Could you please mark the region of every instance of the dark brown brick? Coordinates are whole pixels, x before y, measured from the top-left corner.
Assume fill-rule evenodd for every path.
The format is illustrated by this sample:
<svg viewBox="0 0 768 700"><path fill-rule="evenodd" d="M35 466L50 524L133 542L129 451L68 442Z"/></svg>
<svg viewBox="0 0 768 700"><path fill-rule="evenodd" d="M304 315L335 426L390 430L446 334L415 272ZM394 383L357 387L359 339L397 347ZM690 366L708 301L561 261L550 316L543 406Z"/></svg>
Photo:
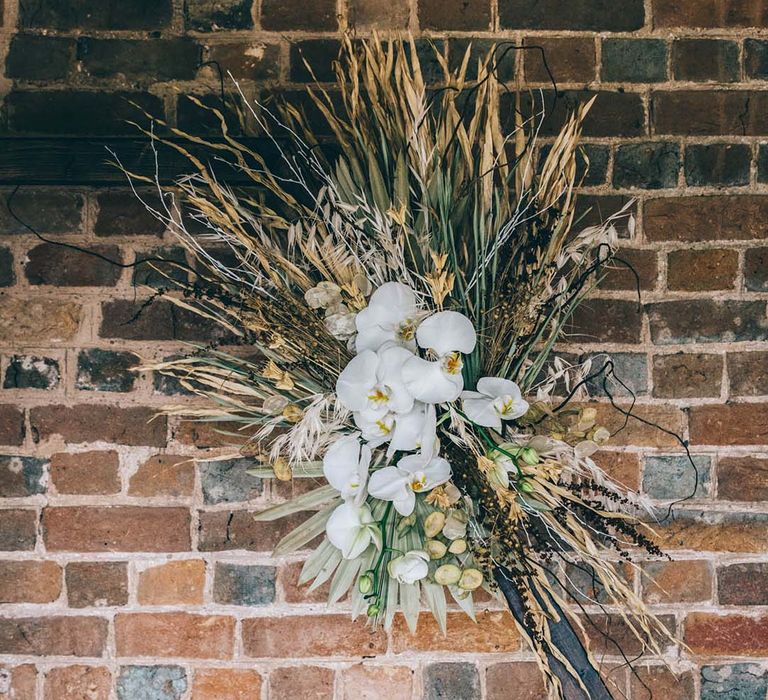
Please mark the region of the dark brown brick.
<svg viewBox="0 0 768 700"><path fill-rule="evenodd" d="M667 285L670 290L693 291L708 291L730 289L734 288L738 267L738 254L736 250L722 249L716 249L696 250L684 249L669 252L667 259L668 263Z"/></svg>
<svg viewBox="0 0 768 700"><path fill-rule="evenodd" d="M15 405L0 405L0 445L8 445L17 446L22 444L25 432L23 411Z"/></svg>
<svg viewBox="0 0 768 700"><path fill-rule="evenodd" d="M12 194L9 190L0 191L0 227L4 235L13 234L29 235L30 231L21 221L42 234L66 234L79 232L82 224L84 205L84 198L81 193L64 190L55 191L21 188ZM13 217L8 207L9 200L17 218Z"/></svg>
<svg viewBox="0 0 768 700"><path fill-rule="evenodd" d="M600 281L599 288L609 290L635 290L637 286L637 281L631 269L637 273L641 290L646 291L656 289L658 273L657 256L655 251L642 249L620 248L617 253L617 259L612 262L609 267L603 270L604 275ZM631 268L627 267L627 263Z"/></svg>
<svg viewBox="0 0 768 700"><path fill-rule="evenodd" d="M723 359L721 355L676 353L671 355L658 355L653 358L653 396L661 398L685 398L720 397L723 369Z"/></svg>
<svg viewBox="0 0 768 700"><path fill-rule="evenodd" d="M336 39L310 39L293 42L290 48L290 79L295 82L332 82L336 79L333 65L339 58L342 44Z"/></svg>
<svg viewBox="0 0 768 700"><path fill-rule="evenodd" d="M128 585L127 564L123 562L72 562L66 565L65 576L69 606L74 608L116 606L125 605L128 601Z"/></svg>
<svg viewBox="0 0 768 700"><path fill-rule="evenodd" d="M102 338L119 338L127 340L202 340L209 342L216 340L235 340L228 332L216 323L201 317L166 300L156 300L142 309L143 303L130 300L115 300L102 303L102 321L99 333Z"/></svg>
<svg viewBox="0 0 768 700"><path fill-rule="evenodd" d="M132 235L140 235L161 236L166 227L164 222L155 217L133 191L107 190L98 193L96 199L98 207L98 212L94 228L95 235L102 237ZM139 190L139 196L155 209L159 205L154 194Z"/></svg>
<svg viewBox="0 0 768 700"><path fill-rule="evenodd" d="M119 75L129 79L150 80L189 80L194 78L200 63L201 51L197 43L188 38L144 40L132 39L100 39L82 36L77 43L77 56L85 72L92 77L101 78L113 77Z"/></svg>
<svg viewBox="0 0 768 700"><path fill-rule="evenodd" d="M590 299L582 303L577 309L567 327L566 331L573 342L588 343L602 342L615 343L638 343L640 339L642 320L642 313L638 310L636 302L611 299Z"/></svg>
<svg viewBox="0 0 768 700"><path fill-rule="evenodd" d="M768 605L768 564L761 562L736 564L720 567L717 572L718 590L718 600L721 605Z"/></svg>
<svg viewBox="0 0 768 700"><path fill-rule="evenodd" d="M658 27L685 27L708 28L731 27L761 27L768 26L768 9L763 0L676 0L672 3L668 0L653 0L653 12L654 24Z"/></svg>
<svg viewBox="0 0 768 700"><path fill-rule="evenodd" d="M693 242L723 240L760 240L764 238L764 229L760 222L768 219L768 197L756 195L714 195L699 197L676 197L652 199L644 204L644 233L650 241L680 241Z"/></svg>
<svg viewBox="0 0 768 700"><path fill-rule="evenodd" d="M75 53L75 40L66 38L18 34L12 38L6 61L6 77L18 80L43 81L52 81L65 79L73 65Z"/></svg>
<svg viewBox="0 0 768 700"><path fill-rule="evenodd" d="M754 352L728 352L727 357L727 363L730 388L730 394L734 396L759 396L768 395L768 351L756 351Z"/></svg>
<svg viewBox="0 0 768 700"><path fill-rule="evenodd" d="M761 302L747 301L700 299L691 299L650 304L648 308L651 336L654 343L659 345L680 344L699 342L736 342L768 339L768 323L766 319L765 304Z"/></svg>
<svg viewBox="0 0 768 700"><path fill-rule="evenodd" d="M612 82L652 83L665 81L667 77L668 48L666 42L660 39L606 38L602 40L601 59L601 77L604 82Z"/></svg>
<svg viewBox="0 0 768 700"><path fill-rule="evenodd" d="M652 93L652 113L655 132L659 134L696 136L729 135L760 136L768 134L768 94L755 91L732 90L726 91L683 91L660 92Z"/></svg>
<svg viewBox="0 0 768 700"><path fill-rule="evenodd" d="M693 406L689 409L690 438L692 443L704 445L768 445L768 412L765 405L753 403L728 403Z"/></svg>
<svg viewBox="0 0 768 700"><path fill-rule="evenodd" d="M61 435L65 441L74 443L102 441L120 444L164 447L166 443L167 420L165 416L158 416L154 409L139 407L122 407L84 404L70 407L58 405L36 407L30 410L30 421L35 441L44 441L56 435Z"/></svg>
<svg viewBox="0 0 768 700"><path fill-rule="evenodd" d="M160 118L164 115L162 102L157 96L139 92L65 91L59 90L38 90L34 91L13 91L5 97L2 114L5 118L6 129L10 134L71 135L101 136L108 135L137 135L136 127L131 123L143 118L141 110Z"/></svg>
<svg viewBox="0 0 768 700"><path fill-rule="evenodd" d="M117 506L97 506L91 507L76 506L72 507L48 507L43 514L44 541L49 551L100 552L173 552L186 551L190 548L189 512L186 508L166 507Z"/></svg>
<svg viewBox="0 0 768 700"><path fill-rule="evenodd" d="M75 388L84 391L115 392L128 392L133 389L138 374L133 369L139 366L141 362L139 356L133 353L122 351L104 350L97 347L79 351L77 359L77 374L75 380Z"/></svg>
<svg viewBox="0 0 768 700"><path fill-rule="evenodd" d="M445 30L486 30L490 28L491 12L489 0L418 0L418 19L422 29Z"/></svg>
<svg viewBox="0 0 768 700"><path fill-rule="evenodd" d="M644 6L642 0L627 0L621 4L605 0L573 0L565 5L558 0L499 0L499 15L502 28L515 29L553 29L600 31L630 31L642 28L645 22Z"/></svg>
<svg viewBox="0 0 768 700"><path fill-rule="evenodd" d="M186 23L187 28L203 32L209 32L225 30L245 30L253 28L252 10L253 0L187 0L184 5Z"/></svg>
<svg viewBox="0 0 768 700"><path fill-rule="evenodd" d="M589 623L585 624L587 635L590 641L590 650L594 653L617 654L620 648L622 653L630 655L640 655L643 651L643 647L650 641L648 637L642 634L640 639L634 634L628 624L618 615L600 615L590 615ZM674 630L674 615L658 615L659 622L670 630ZM671 644L659 632L655 632L653 638L662 648Z"/></svg>
<svg viewBox="0 0 768 700"><path fill-rule="evenodd" d="M764 40L746 38L744 44L744 64L746 77L756 79L766 79L768 76L768 42Z"/></svg>
<svg viewBox="0 0 768 700"><path fill-rule="evenodd" d="M748 144L695 144L686 146L685 153L685 172L686 184L694 186L721 185L748 185L750 180L751 148Z"/></svg>
<svg viewBox="0 0 768 700"><path fill-rule="evenodd" d="M270 44L256 41L245 43L237 43L215 44L208 47L206 59L218 63L225 75L230 71L235 78L241 79L264 80L277 78L280 70L280 47L276 44Z"/></svg>
<svg viewBox="0 0 768 700"><path fill-rule="evenodd" d="M748 291L768 291L768 247L762 247L748 250L745 252L744 270L745 286Z"/></svg>
<svg viewBox="0 0 768 700"><path fill-rule="evenodd" d="M96 255L48 243L42 243L28 251L24 269L27 279L31 285L73 286L92 287L114 286L123 272L119 266L123 261L121 253L117 246L97 245L91 246L87 249Z"/></svg>
<svg viewBox="0 0 768 700"><path fill-rule="evenodd" d="M407 27L409 22L409 9L407 0L350 0L349 7L349 19L350 25L360 28L391 29L403 29Z"/></svg>
<svg viewBox="0 0 768 700"><path fill-rule="evenodd" d="M542 48L544 55L537 49L530 49L524 52L525 78L530 82L551 84L551 79L544 65L544 59L554 79L558 84L571 82L586 83L595 80L595 44L592 38L570 37L566 39L550 38L531 38L528 43Z"/></svg>
<svg viewBox="0 0 768 700"><path fill-rule="evenodd" d="M42 656L67 656L100 657L104 653L107 635L107 619L90 616L52 616L44 618L27 617L15 618L8 617L0 618L0 653Z"/></svg>
<svg viewBox="0 0 768 700"><path fill-rule="evenodd" d="M768 500L768 459L750 456L742 457L720 457L718 464L718 485L717 496L721 499L742 502L756 502Z"/></svg>
<svg viewBox="0 0 768 700"><path fill-rule="evenodd" d="M677 80L700 82L712 81L721 82L730 82L739 80L739 47L735 41L716 39L707 39L693 38L689 39L679 39L673 42L672 49L672 63L673 77Z"/></svg>
<svg viewBox="0 0 768 700"><path fill-rule="evenodd" d="M45 493L45 478L48 461L42 458L10 454L12 455L0 455L0 498L26 497Z"/></svg>
<svg viewBox="0 0 768 700"><path fill-rule="evenodd" d="M261 0L261 27L266 30L290 30L307 29L317 31L335 31L338 26L337 10L335 0L317 0L311 3L302 2L302 0Z"/></svg>
<svg viewBox="0 0 768 700"><path fill-rule="evenodd" d="M238 549L253 551L271 551L284 535L309 517L312 513L304 512L293 515L274 522L263 522L254 520L253 513L245 510L233 511L199 511L199 551L218 551Z"/></svg>
<svg viewBox="0 0 768 700"><path fill-rule="evenodd" d="M0 509L0 551L26 551L33 550L35 546L37 527L37 515L34 510L22 509Z"/></svg>
<svg viewBox="0 0 768 700"><path fill-rule="evenodd" d="M119 471L119 457L116 451L90 451L73 453L57 453L51 456L50 471L50 479L58 494L71 494L98 495L119 493L121 486Z"/></svg>
<svg viewBox="0 0 768 700"><path fill-rule="evenodd" d="M632 698L642 698L646 696L654 698L664 698L664 700L689 700L695 696L695 683L693 673L688 671L676 673L664 666L651 666L641 667L637 666L630 675Z"/></svg>
<svg viewBox="0 0 768 700"><path fill-rule="evenodd" d="M58 0L21 0L19 4L20 26L25 27L65 30L83 29L137 30L144 29L153 30L162 28L170 22L172 14L172 0L133 0L129 3L122 0L69 0L63 3Z"/></svg>
<svg viewBox="0 0 768 700"><path fill-rule="evenodd" d="M5 560L0 562L0 603L27 603L42 604L55 602L61 593L62 585L62 573L61 568L56 562L48 561L9 561Z"/></svg>

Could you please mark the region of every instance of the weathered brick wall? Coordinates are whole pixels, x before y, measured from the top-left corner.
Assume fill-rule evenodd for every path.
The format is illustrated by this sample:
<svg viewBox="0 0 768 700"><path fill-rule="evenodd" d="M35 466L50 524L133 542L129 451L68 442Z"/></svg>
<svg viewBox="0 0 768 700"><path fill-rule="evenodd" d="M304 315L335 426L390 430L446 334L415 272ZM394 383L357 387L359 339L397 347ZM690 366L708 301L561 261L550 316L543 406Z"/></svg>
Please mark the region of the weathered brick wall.
<svg viewBox="0 0 768 700"><path fill-rule="evenodd" d="M612 272L580 315L569 353L612 352L618 371L639 395L638 412L688 437L702 479L697 493L659 533L676 561L646 564L635 586L692 648L667 654L672 672L653 662L632 679L616 652L596 634L595 647L619 690L646 698L645 683L663 700L764 699L768 690L768 325L768 222L768 2L761 0L198 0L59 0L1 0L0 177L4 199L20 184L11 208L45 238L85 246L123 263L155 250L180 256L172 238L134 200L105 161L104 142L131 163L147 164L146 151L124 119L136 116L125 97L187 129L202 122L185 92L215 100L219 79L209 60L233 71L248 97L284 84L296 89L307 76L298 57L302 49L324 77L340 29L409 29L432 36L455 62L470 36L542 45L561 90L560 108L594 92L599 95L585 132L592 166L583 197L605 215L635 196L638 225L621 252L639 270L644 306L638 314L630 273ZM36 238L0 206L1 372L0 412L0 697L66 699L388 698L540 698L536 669L501 611L483 612L478 627L453 614L447 639L425 617L414 640L399 623L389 635L349 622L343 605L326 611L322 594L297 590L298 557L276 560L269 555L282 526L252 522L249 513L286 492L244 475L242 462L193 464L190 457L217 450L218 436L204 426L150 418L164 402L186 400L171 381L128 371L138 359L170 356L210 333L202 323L160 301L129 322L147 292L133 284L159 284L152 270L120 268ZM662 502L684 497L693 481L674 438L635 422L619 434L605 460L624 481ZM509 56L502 70L511 78L516 59L530 82L547 89L547 76L537 52ZM623 639L620 621L597 614L614 635ZM635 656L636 644L624 637L626 654Z"/></svg>

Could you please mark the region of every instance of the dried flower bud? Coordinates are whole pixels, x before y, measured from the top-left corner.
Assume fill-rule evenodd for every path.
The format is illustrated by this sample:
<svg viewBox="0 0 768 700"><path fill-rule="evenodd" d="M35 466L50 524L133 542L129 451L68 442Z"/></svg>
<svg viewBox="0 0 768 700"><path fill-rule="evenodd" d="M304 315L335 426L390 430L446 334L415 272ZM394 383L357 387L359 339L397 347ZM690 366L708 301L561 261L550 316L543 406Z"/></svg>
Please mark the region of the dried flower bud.
<svg viewBox="0 0 768 700"><path fill-rule="evenodd" d="M589 457L598 450L598 446L593 440L583 440L576 444L574 448L574 453L577 458L583 459Z"/></svg>
<svg viewBox="0 0 768 700"><path fill-rule="evenodd" d="M282 413L283 417L288 421L292 423L298 423L302 418L304 414L302 410L294 404L286 406Z"/></svg>
<svg viewBox="0 0 768 700"><path fill-rule="evenodd" d="M404 535L416 522L416 515L417 514L413 513L406 517L401 518L397 526L397 531L400 536Z"/></svg>
<svg viewBox="0 0 768 700"><path fill-rule="evenodd" d="M457 585L463 590L471 591L476 589L482 585L483 579L483 574L478 569L472 568L468 568L463 571Z"/></svg>
<svg viewBox="0 0 768 700"><path fill-rule="evenodd" d="M325 308L336 302L341 300L341 290L337 284L327 281L322 281L317 285L306 291L304 297L309 307L314 309Z"/></svg>
<svg viewBox="0 0 768 700"><path fill-rule="evenodd" d="M441 585L454 585L461 579L461 571L458 566L451 564L446 564L437 568L434 577L436 582Z"/></svg>
<svg viewBox="0 0 768 700"><path fill-rule="evenodd" d="M370 574L366 573L359 577L358 582L358 589L360 593L364 595L370 593L373 589L374 582L373 578Z"/></svg>
<svg viewBox="0 0 768 700"><path fill-rule="evenodd" d="M598 426L593 432L592 436L592 440L599 445L603 445L609 441L611 437L610 431L606 428L602 426Z"/></svg>
<svg viewBox="0 0 768 700"><path fill-rule="evenodd" d="M432 560L440 559L445 556L447 549L446 545L442 542L434 539L431 539L426 542L426 550Z"/></svg>
<svg viewBox="0 0 768 700"><path fill-rule="evenodd" d="M448 549L450 553L457 555L463 554L467 549L468 545L465 539L460 538L452 541Z"/></svg>
<svg viewBox="0 0 768 700"><path fill-rule="evenodd" d="M442 487L445 493L448 498L451 506L456 503L461 499L461 493L459 489L453 483L449 482Z"/></svg>
<svg viewBox="0 0 768 700"><path fill-rule="evenodd" d="M466 536L468 517L463 511L457 510L452 510L448 515L442 530L444 536L451 540L462 538Z"/></svg>
<svg viewBox="0 0 768 700"><path fill-rule="evenodd" d="M445 514L439 511L434 511L428 515L424 522L424 529L425 535L429 538L434 537L441 532L446 521L446 517Z"/></svg>
<svg viewBox="0 0 768 700"><path fill-rule="evenodd" d="M279 457L273 462L272 467L277 479L281 481L290 481L292 478L292 471L288 461L281 457Z"/></svg>
<svg viewBox="0 0 768 700"><path fill-rule="evenodd" d="M273 415L280 414L283 410L290 402L286 397L279 395L274 395L266 398L263 402L262 408L267 413Z"/></svg>

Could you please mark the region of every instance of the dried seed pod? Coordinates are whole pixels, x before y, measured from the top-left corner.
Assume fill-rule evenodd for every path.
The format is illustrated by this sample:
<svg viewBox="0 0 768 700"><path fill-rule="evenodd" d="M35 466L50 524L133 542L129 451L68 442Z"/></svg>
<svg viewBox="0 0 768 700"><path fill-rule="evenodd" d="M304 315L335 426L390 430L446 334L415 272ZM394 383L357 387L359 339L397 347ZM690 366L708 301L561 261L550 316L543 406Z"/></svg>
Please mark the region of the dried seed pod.
<svg viewBox="0 0 768 700"><path fill-rule="evenodd" d="M434 537L441 532L445 524L446 520L445 514L439 511L435 511L429 514L424 522L424 529L425 535L429 538Z"/></svg>
<svg viewBox="0 0 768 700"><path fill-rule="evenodd" d="M431 539L426 542L426 550L429 554L432 560L440 559L446 555L447 547L442 541Z"/></svg>
<svg viewBox="0 0 768 700"><path fill-rule="evenodd" d="M454 585L460 580L462 573L458 566L451 564L446 564L439 567L435 572L435 581L441 585Z"/></svg>
<svg viewBox="0 0 768 700"><path fill-rule="evenodd" d="M449 512L442 530L445 537L451 540L463 538L466 536L468 517L463 511L457 510L453 510Z"/></svg>
<svg viewBox="0 0 768 700"><path fill-rule="evenodd" d="M470 591L477 589L483 583L483 574L478 569L472 568L468 568L463 571L458 582L459 589Z"/></svg>
<svg viewBox="0 0 768 700"><path fill-rule="evenodd" d="M272 467L277 479L281 481L290 481L292 478L292 471L288 461L281 457L279 457L273 462Z"/></svg>
<svg viewBox="0 0 768 700"><path fill-rule="evenodd" d="M462 538L452 541L448 549L449 552L457 555L462 554L466 551L468 546L466 540Z"/></svg>

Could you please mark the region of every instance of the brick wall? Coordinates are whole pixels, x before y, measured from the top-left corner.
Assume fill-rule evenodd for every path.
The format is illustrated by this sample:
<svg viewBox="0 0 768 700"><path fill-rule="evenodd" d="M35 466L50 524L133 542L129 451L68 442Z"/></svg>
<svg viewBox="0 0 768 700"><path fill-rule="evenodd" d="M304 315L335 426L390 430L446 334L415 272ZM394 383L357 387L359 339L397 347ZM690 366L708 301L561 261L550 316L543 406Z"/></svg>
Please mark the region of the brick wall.
<svg viewBox="0 0 768 700"><path fill-rule="evenodd" d="M676 561L646 564L636 588L687 642L691 652L668 651L669 670L651 661L632 679L613 647L595 646L617 689L638 698L690 699L734 698L764 700L768 689L768 249L768 2L761 0L189 0L12 0L1 0L0 183L4 199L19 184L12 206L18 216L52 241L80 244L123 263L149 253L182 255L172 240L129 194L102 149L109 143L128 165L147 166L147 150L124 120L136 116L127 98L185 128L207 125L185 93L215 101L219 81L212 60L241 80L246 98L283 86L298 90L307 76L298 56L303 50L324 77L340 30L409 29L432 37L454 62L471 36L482 46L498 39L541 45L562 91L557 112L592 93L599 95L586 129L591 168L583 200L605 215L635 196L638 226L625 234L621 255L637 268L644 306L638 314L631 274L618 270L608 276L576 321L569 354L611 351L618 371L639 396L639 413L688 437L701 478L697 493L659 533ZM171 381L129 371L139 357L160 359L211 335L203 323L160 301L131 323L131 317L158 275L148 268L125 269L38 240L1 205L0 210L0 344L0 699L159 698L511 698L540 698L537 671L507 619L491 605L476 627L455 613L446 639L426 617L412 640L399 623L389 635L349 622L343 605L328 611L320 593L297 590L298 558L270 558L281 526L253 523L250 512L288 493L245 475L241 461L195 464L190 458L217 451L218 436L205 426L149 418L164 402L188 400ZM691 493L693 480L674 438L637 423L620 433L604 460L626 483L665 503ZM530 83L549 88L543 62L534 51L509 57L502 69L511 78L517 60ZM621 639L620 621L598 614L599 622ZM638 652L627 638L625 653Z"/></svg>

